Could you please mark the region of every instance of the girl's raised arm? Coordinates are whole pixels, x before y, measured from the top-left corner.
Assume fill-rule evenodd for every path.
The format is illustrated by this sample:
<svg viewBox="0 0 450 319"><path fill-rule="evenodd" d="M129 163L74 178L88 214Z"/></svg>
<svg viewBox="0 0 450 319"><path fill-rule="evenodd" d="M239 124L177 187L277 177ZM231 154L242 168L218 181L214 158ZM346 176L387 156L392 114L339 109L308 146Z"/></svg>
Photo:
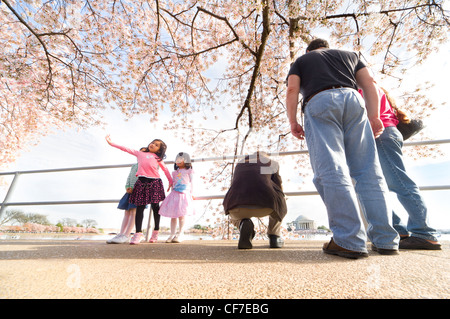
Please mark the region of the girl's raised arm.
<svg viewBox="0 0 450 319"><path fill-rule="evenodd" d="M139 151L127 148L128 147L121 146L116 144L112 142L109 133L105 138L109 145L119 149L132 155L137 156L139 153Z"/></svg>
<svg viewBox="0 0 450 319"><path fill-rule="evenodd" d="M109 133L105 138L108 144L111 145L112 141L111 143L111 140Z"/></svg>

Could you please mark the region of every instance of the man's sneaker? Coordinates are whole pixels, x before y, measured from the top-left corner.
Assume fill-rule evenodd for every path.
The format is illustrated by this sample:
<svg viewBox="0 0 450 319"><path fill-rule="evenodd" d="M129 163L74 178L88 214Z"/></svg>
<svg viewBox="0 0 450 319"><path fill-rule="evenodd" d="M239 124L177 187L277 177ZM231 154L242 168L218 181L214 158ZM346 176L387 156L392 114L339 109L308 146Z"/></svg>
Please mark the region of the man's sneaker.
<svg viewBox="0 0 450 319"><path fill-rule="evenodd" d="M268 235L269 237L270 248L282 248L284 246L284 242L282 238L280 236L274 235Z"/></svg>
<svg viewBox="0 0 450 319"><path fill-rule="evenodd" d="M332 237L329 243L324 243L323 246L323 252L327 254L340 256L341 257L352 259L355 259L367 257L370 255L366 252L361 252L348 250L344 248L339 246L334 242L333 238Z"/></svg>
<svg viewBox="0 0 450 319"><path fill-rule="evenodd" d="M141 233L135 233L130 242L131 245L136 245L140 243L143 239L143 234Z"/></svg>
<svg viewBox="0 0 450 319"><path fill-rule="evenodd" d="M372 244L372 250L377 252L382 255L397 255L399 254L398 249L389 249L379 248Z"/></svg>
<svg viewBox="0 0 450 319"><path fill-rule="evenodd" d="M439 243L432 243L425 239L424 239L417 237L411 236L400 241L399 248L402 249L424 250L441 250L441 244Z"/></svg>

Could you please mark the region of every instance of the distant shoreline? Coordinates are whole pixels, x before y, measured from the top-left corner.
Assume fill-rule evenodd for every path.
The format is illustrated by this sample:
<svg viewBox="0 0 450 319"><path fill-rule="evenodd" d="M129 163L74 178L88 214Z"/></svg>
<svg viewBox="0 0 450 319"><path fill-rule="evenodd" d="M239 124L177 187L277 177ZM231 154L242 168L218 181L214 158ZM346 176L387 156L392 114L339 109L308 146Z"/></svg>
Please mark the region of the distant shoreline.
<svg viewBox="0 0 450 319"><path fill-rule="evenodd" d="M5 239L75 239L79 238L88 237L93 239L96 237L100 239L102 237L107 236L111 237L111 235L103 234L99 234L79 233L81 234L73 233L40 233L18 232L0 232L0 240Z"/></svg>
<svg viewBox="0 0 450 319"><path fill-rule="evenodd" d="M0 232L0 240L13 240L17 239L24 240L97 240L101 241L109 239L114 237L115 233L55 233L57 232L49 233L42 233L20 232ZM186 233L187 236L195 238L206 237L213 237L208 234L204 234ZM163 237L170 234L160 233Z"/></svg>
<svg viewBox="0 0 450 319"><path fill-rule="evenodd" d="M70 240L84 240L105 241L115 236L115 233L96 233L98 234L90 233L42 233L20 232L0 232L0 243L5 240ZM293 240L321 240L328 241L332 236L331 232L330 234L302 234L299 236L289 236L283 238ZM213 237L213 234L207 233L185 232L185 240L218 240L227 239L219 236ZM446 242L450 241L450 234L443 233L439 239L442 242ZM160 232L160 241L164 241L169 236L170 232ZM237 240L238 236L232 236L234 237L228 240ZM263 238L255 238L255 240L268 240Z"/></svg>
<svg viewBox="0 0 450 319"><path fill-rule="evenodd" d="M114 232L95 234L85 233L40 233L18 232L0 232L0 242L3 240L88 240L105 241L115 236ZM220 240L224 239L229 240L238 240L238 235L236 234L230 238L222 238L222 236L214 236L209 233L189 232L185 232L184 240ZM308 234L304 234L299 236L289 236L284 239L303 240L329 240L332 235ZM160 232L159 240L164 241L170 234L170 232ZM267 238L260 238L257 236L254 240L267 240Z"/></svg>

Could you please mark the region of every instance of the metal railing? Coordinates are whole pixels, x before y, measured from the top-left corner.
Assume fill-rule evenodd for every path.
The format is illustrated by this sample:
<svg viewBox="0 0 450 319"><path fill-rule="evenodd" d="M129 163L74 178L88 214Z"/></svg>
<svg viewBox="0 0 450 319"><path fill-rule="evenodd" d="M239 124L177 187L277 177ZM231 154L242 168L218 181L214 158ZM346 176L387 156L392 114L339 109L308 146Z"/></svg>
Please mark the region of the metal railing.
<svg viewBox="0 0 450 319"><path fill-rule="evenodd" d="M109 199L58 201L23 202L8 202L17 186L18 179L22 175L31 174L60 172L75 171L94 170L109 169L131 167L134 164L122 164L120 165L112 165L68 168L50 169L33 170L9 172L0 172L0 176L14 175L13 179L11 183L4 199L1 204L0 213L0 218L7 207L14 206L65 205L82 204L97 204L118 203L120 199ZM223 156L204 158L192 159L192 162L199 162L222 161L236 159L241 159L245 157L245 155L240 155L236 156L232 155L230 156ZM409 142L405 142L403 146L416 146L425 145L446 144L450 143L450 139L446 139L442 140L418 141ZM446 190L450 190L450 185L436 185L434 186L419 186L420 190L425 191ZM293 192L285 192L285 196L303 196L318 195L318 191L297 191ZM303 154L308 154L308 150L300 150L298 151L283 152L270 154L268 155L281 156L289 156ZM196 200L201 200L222 199L225 195L219 194L220 195L196 196ZM173 162L167 161L166 164L173 164Z"/></svg>

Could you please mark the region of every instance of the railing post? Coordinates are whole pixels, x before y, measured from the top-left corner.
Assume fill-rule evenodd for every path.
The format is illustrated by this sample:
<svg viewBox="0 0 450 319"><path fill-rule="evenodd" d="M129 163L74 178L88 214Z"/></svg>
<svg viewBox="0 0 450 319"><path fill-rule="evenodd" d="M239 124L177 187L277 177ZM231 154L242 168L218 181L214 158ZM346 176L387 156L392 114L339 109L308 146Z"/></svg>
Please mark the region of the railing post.
<svg viewBox="0 0 450 319"><path fill-rule="evenodd" d="M10 197L13 192L15 188L16 183L20 174L19 172L15 172L14 177L9 188L7 193L1 205L0 212L0 220L2 216L8 205L7 205L9 197Z"/></svg>
<svg viewBox="0 0 450 319"><path fill-rule="evenodd" d="M152 212L153 212L150 204L149 216L148 219L147 229L146 233L145 242L149 242L150 238L151 225L152 215L153 215Z"/></svg>

